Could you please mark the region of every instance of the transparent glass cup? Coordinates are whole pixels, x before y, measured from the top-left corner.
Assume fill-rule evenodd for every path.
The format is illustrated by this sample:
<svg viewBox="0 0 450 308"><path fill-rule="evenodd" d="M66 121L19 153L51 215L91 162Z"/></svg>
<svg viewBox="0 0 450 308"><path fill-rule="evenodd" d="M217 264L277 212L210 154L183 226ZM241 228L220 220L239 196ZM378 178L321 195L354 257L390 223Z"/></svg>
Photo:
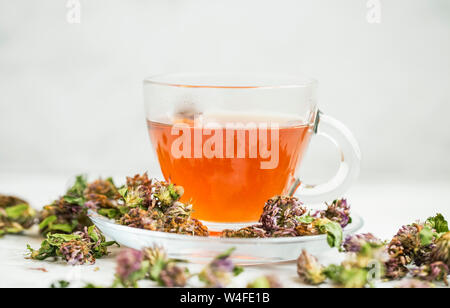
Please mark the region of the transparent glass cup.
<svg viewBox="0 0 450 308"><path fill-rule="evenodd" d="M357 142L351 133L341 122L320 112L317 105L317 84L315 80L296 76L269 74L167 74L144 79L144 98L149 135L157 156L161 170L166 180L184 187L183 202L192 202L195 217L205 222L212 231L227 228L237 228L257 221L267 200L276 195L284 194L295 195L305 203L320 203L342 197L360 172L360 152ZM325 136L337 146L340 152L340 166L336 175L324 184L309 185L301 181L298 170L311 138L316 135Z"/></svg>

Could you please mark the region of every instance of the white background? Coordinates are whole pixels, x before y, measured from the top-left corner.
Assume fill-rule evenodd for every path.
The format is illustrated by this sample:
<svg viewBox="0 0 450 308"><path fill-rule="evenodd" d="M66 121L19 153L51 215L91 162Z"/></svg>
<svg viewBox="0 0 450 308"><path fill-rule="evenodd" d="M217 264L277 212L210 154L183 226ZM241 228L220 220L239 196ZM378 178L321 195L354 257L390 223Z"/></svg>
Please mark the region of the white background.
<svg viewBox="0 0 450 308"><path fill-rule="evenodd" d="M270 0L183 0L158 1L126 0L81 0L81 24L68 24L66 1L56 0L37 1L13 0L0 0L0 172L9 173L21 172L70 175L79 172L102 174L126 174L157 169L147 135L143 112L142 79L149 75L168 72L211 71L281 72L300 73L315 77L320 81L319 95L321 109L345 123L353 131L360 143L363 155L361 181L383 182L388 179L424 182L450 179L450 0L396 0L382 1L381 24L368 24L366 0ZM336 151L327 142L315 140L306 161L305 177L317 181L331 175L336 167Z"/></svg>

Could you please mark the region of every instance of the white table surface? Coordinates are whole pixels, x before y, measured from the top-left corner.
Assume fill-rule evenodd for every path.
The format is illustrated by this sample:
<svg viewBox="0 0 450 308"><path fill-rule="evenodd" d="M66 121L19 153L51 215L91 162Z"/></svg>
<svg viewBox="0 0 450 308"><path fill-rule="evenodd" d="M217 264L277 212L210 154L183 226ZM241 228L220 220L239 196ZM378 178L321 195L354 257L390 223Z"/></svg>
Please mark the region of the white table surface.
<svg viewBox="0 0 450 308"><path fill-rule="evenodd" d="M424 219L439 212L450 218L450 181L441 181L421 183L395 180L356 184L347 195L349 201L353 207L365 220L365 225L362 232L371 232L384 239L389 239L394 235L401 225L410 223L418 219ZM38 248L42 239L35 228L22 235L10 235L0 238L0 287L47 287L57 280L65 280L72 281L72 286L81 286L87 282L105 286L109 286L114 278L115 264L115 257L120 249L112 248L112 254L105 258L97 260L96 265L70 266L62 262L25 260L26 245L30 244L33 248ZM0 193L7 194L13 194L27 199L35 208L39 208L48 203L63 193L67 186L68 178L64 176L29 174L0 174ZM251 280L264 274L274 274L279 277L285 287L307 287L300 283L297 277L295 263L291 262L282 264L270 265L248 266L243 273L234 280L231 286L238 287L244 287ZM335 251L324 256L320 256L320 261L326 264L340 262L342 256ZM189 265L191 273L199 270L201 265ZM153 282L142 282L141 287L153 286ZM399 283L391 283L386 286L394 286ZM193 286L197 285L197 281L192 281Z"/></svg>

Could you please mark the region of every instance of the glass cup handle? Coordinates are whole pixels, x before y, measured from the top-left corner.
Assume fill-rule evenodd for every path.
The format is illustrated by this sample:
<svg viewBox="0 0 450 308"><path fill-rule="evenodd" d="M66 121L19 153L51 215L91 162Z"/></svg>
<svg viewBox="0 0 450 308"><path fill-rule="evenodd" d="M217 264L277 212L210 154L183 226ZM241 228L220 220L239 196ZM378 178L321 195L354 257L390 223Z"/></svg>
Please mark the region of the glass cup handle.
<svg viewBox="0 0 450 308"><path fill-rule="evenodd" d="M337 173L332 179L325 183L316 185L310 185L303 183L297 178L289 191L289 195L293 195L298 188L300 189L296 194L300 200L306 203L321 203L334 200L343 197L343 195L350 187L359 174L360 169L361 153L357 142L353 135L345 125L339 121L318 111L316 117L314 132L318 135L324 136L333 142L340 152L340 165Z"/></svg>

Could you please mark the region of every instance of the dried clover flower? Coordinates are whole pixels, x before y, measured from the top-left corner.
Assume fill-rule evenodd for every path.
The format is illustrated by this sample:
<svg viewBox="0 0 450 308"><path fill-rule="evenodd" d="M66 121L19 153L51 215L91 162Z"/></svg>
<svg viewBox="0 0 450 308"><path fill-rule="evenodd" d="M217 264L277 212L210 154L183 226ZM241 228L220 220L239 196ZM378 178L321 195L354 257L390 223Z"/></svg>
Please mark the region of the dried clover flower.
<svg viewBox="0 0 450 308"><path fill-rule="evenodd" d="M124 287L137 287L137 282L143 279L147 276L149 268L149 262L143 259L144 255L143 252L137 250L131 249L124 249L118 254L116 261L117 262L116 269L116 280L113 286L117 286L120 285Z"/></svg>
<svg viewBox="0 0 450 308"><path fill-rule="evenodd" d="M324 274L334 283L344 288L362 288L373 285L374 281L384 276L385 270L384 265L386 261L387 255L384 250L384 247L372 247L369 245L364 245L362 250L357 253L352 253L348 254L346 259L339 265L330 265L324 270Z"/></svg>
<svg viewBox="0 0 450 308"><path fill-rule="evenodd" d="M340 199L338 200L334 200L331 204L327 204L327 209L323 211L319 211L316 216L329 219L330 220L336 222L340 224L342 228L346 227L351 222L350 209L350 205L348 204L346 199Z"/></svg>
<svg viewBox="0 0 450 308"><path fill-rule="evenodd" d="M231 238L252 238L275 237L285 237L306 236L323 234L327 234L327 241L331 247L340 247L343 239L343 232L340 224L325 217L314 217L309 214L304 206L297 198L288 196L275 196L267 201L262 214L259 220L259 224L242 228L237 230L223 230L221 236Z"/></svg>
<svg viewBox="0 0 450 308"><path fill-rule="evenodd" d="M398 259L396 258L390 258L385 264L385 273L384 277L391 280L395 280L403 278L407 276L409 272L408 268Z"/></svg>
<svg viewBox="0 0 450 308"><path fill-rule="evenodd" d="M100 258L108 254L107 247L116 243L114 242L106 242L105 238L95 226L88 227L90 228L85 227L83 231L70 234L47 233L47 239L43 241L39 250L34 250L28 244L28 248L30 252L30 258L38 260L44 260L50 257L61 257L68 263L72 265L81 265L87 263L95 263L96 258Z"/></svg>
<svg viewBox="0 0 450 308"><path fill-rule="evenodd" d="M304 249L301 254L297 260L297 271L298 275L302 281L308 284L317 285L321 284L326 280L326 276L324 274L324 266L321 265L315 257L311 255Z"/></svg>
<svg viewBox="0 0 450 308"><path fill-rule="evenodd" d="M282 228L294 228L299 224L296 218L301 216L306 213L306 209L304 208L302 203L295 197L285 196L277 196L268 200L265 204L264 209L259 221L264 229L269 232L278 230Z"/></svg>
<svg viewBox="0 0 450 308"><path fill-rule="evenodd" d="M84 229L84 227L93 225L87 216L87 209L85 206L86 198L85 200L84 192L87 186L86 178L83 176L77 176L74 185L67 191L65 195L51 204L44 207L40 214L39 227L41 233L46 234L50 232L65 233L71 233L75 231L80 231Z"/></svg>
<svg viewBox="0 0 450 308"><path fill-rule="evenodd" d="M0 194L0 208L6 208L17 205L22 204L26 204L28 203L24 200L13 196L4 195Z"/></svg>
<svg viewBox="0 0 450 308"><path fill-rule="evenodd" d="M191 204L185 204L181 202L177 201L176 201L171 205L170 205L166 208L164 212L167 216L171 217L186 218L190 218L191 215L193 211L192 206Z"/></svg>
<svg viewBox="0 0 450 308"><path fill-rule="evenodd" d="M84 205L85 207L93 210L97 210L99 214L113 218L117 217L120 213L120 207L119 200L122 198L111 177L105 180L99 179L91 183L89 183L84 191L84 195L85 201Z"/></svg>
<svg viewBox="0 0 450 308"><path fill-rule="evenodd" d="M299 223L295 229L299 237L300 236L309 236L322 234L318 227L318 224L322 225L323 221L323 220L318 221L318 219L307 214L297 219Z"/></svg>
<svg viewBox="0 0 450 308"><path fill-rule="evenodd" d="M51 284L50 288L68 288L70 286L70 282L69 282L65 280L60 280L58 281L57 281Z"/></svg>
<svg viewBox="0 0 450 308"><path fill-rule="evenodd" d="M363 246L368 245L375 247L380 247L384 245L384 243L379 239L372 234L369 233L365 234L351 235L346 238L343 244L343 248L345 252L353 252L357 253L360 252L363 247Z"/></svg>
<svg viewBox="0 0 450 308"><path fill-rule="evenodd" d="M262 276L247 284L247 288L281 288L283 287L279 279L272 275L268 275L270 276Z"/></svg>
<svg viewBox="0 0 450 308"><path fill-rule="evenodd" d="M94 181L94 182L89 183L84 191L84 194L88 200L90 196L91 197L94 198L98 195L104 196L110 199L111 200L118 200L120 197L120 195L117 188L114 183L112 178L108 178L105 180L99 179Z"/></svg>
<svg viewBox="0 0 450 308"><path fill-rule="evenodd" d="M266 232L262 227L261 225L252 225L254 226L250 226L239 229L238 230L226 229L222 231L221 236L225 238L262 238L266 237Z"/></svg>
<svg viewBox="0 0 450 308"><path fill-rule="evenodd" d="M387 246L387 250L390 256L390 260L386 264L386 278L393 279L397 279L405 277L409 271L407 265L414 264L420 267L415 271L418 276L418 271L428 269L433 261L443 261L436 257L438 251L444 251L437 248L438 243L448 230L448 224L443 215L437 214L436 216L428 218L424 223L416 223L402 227Z"/></svg>
<svg viewBox="0 0 450 308"><path fill-rule="evenodd" d="M184 192L184 191L183 187L179 186L175 186L174 184L163 182L157 182L153 185L155 186L153 195L159 203L158 205L163 208L168 207L170 207L172 204L180 199Z"/></svg>
<svg viewBox="0 0 450 308"><path fill-rule="evenodd" d="M330 265L324 270L324 274L334 283L343 288L365 288L368 284L368 278L367 280L369 274L366 268L352 267L348 267L341 265Z"/></svg>
<svg viewBox="0 0 450 308"><path fill-rule="evenodd" d="M449 274L449 267L444 263L440 261L433 263L429 265L424 265L419 267L412 270L412 275L417 278L425 280L430 282L437 281L443 281L447 286L448 284L447 277Z"/></svg>
<svg viewBox="0 0 450 308"><path fill-rule="evenodd" d="M242 228L237 230L231 230L227 229L222 231L222 237L235 238L252 238L275 237L285 237L306 236L323 234L327 234L327 241L331 247L340 247L343 239L343 232L341 226L337 223L325 218L320 218L314 217L309 214L305 214L306 210L296 198L290 197L282 197L278 196L268 200L264 209L264 212L260 219L260 224Z"/></svg>
<svg viewBox="0 0 450 308"><path fill-rule="evenodd" d="M199 221L191 217L192 213L192 205L183 203L177 200L183 195L183 188L170 183L154 180L149 180L147 174L141 175L137 175L132 178L127 178L127 186L119 190L123 200L124 204L121 208L121 212L116 219L120 224L143 229L173 233L202 236L209 236L208 229Z"/></svg>
<svg viewBox="0 0 450 308"><path fill-rule="evenodd" d="M82 265L86 263L95 264L95 259L91 253L90 249L89 244L81 240L74 239L67 242L61 243L60 249L60 253L64 260L70 265Z"/></svg>
<svg viewBox="0 0 450 308"><path fill-rule="evenodd" d="M156 246L144 248L142 251L143 255L143 258L148 261L150 266L154 266L155 264L160 263L166 262L168 258L167 254L164 248L160 246L154 245Z"/></svg>
<svg viewBox="0 0 450 308"><path fill-rule="evenodd" d="M397 288L406 289L427 289L435 287L430 283L425 281L424 281L416 279L410 279L403 281L399 286L398 284Z"/></svg>
<svg viewBox="0 0 450 308"><path fill-rule="evenodd" d="M435 246L432 250L431 257L432 261L435 262L440 261L444 263L450 268L450 232L448 232L443 235L437 241Z"/></svg>
<svg viewBox="0 0 450 308"><path fill-rule="evenodd" d="M411 264L414 260L416 256L421 255L425 253L420 234L421 229L424 227L418 224L414 224L412 225L404 226L399 230L397 234L388 245L388 251L392 259L393 258L398 258L402 265L407 265Z"/></svg>
<svg viewBox="0 0 450 308"><path fill-rule="evenodd" d="M119 193L122 197L124 204L124 208L139 208L147 210L151 209L155 206L156 202L152 197L154 186L153 181L149 179L147 173L145 173L142 175L137 174L133 177L127 177L126 186L120 189L119 188Z"/></svg>
<svg viewBox="0 0 450 308"><path fill-rule="evenodd" d="M132 208L129 212L125 214L118 220L120 224L126 225L131 227L144 229L149 230L154 230L152 231L163 229L165 221L162 213L155 211L151 212L138 208Z"/></svg>
<svg viewBox="0 0 450 308"><path fill-rule="evenodd" d="M339 265L329 265L324 271L325 276L329 278L331 281L339 286L346 288L361 288L372 285L375 280L384 276L385 272L385 264L388 260L388 256L386 251L384 245L371 245L366 243L360 247L360 251L348 253L346 259Z"/></svg>
<svg viewBox="0 0 450 308"><path fill-rule="evenodd" d="M209 234L207 227L202 224L199 220L192 218L187 218L189 219L184 218L174 217L166 217L165 225L163 231L173 233L201 236L208 236Z"/></svg>
<svg viewBox="0 0 450 308"><path fill-rule="evenodd" d="M160 284L167 287L183 287L186 285L188 277L187 276L187 269L185 268L180 267L173 263L168 263L165 267L161 272L159 278Z"/></svg>
<svg viewBox="0 0 450 308"><path fill-rule="evenodd" d="M390 256L390 260L386 263L387 272L385 277L392 279L396 279L404 277L408 272L407 265L414 264L418 266L425 265L429 265L434 261L443 261L436 257L438 251L442 251L436 247L440 237L443 237L448 230L448 224L443 215L437 214L436 216L428 218L424 223L416 223L402 227L387 246L387 250Z"/></svg>
<svg viewBox="0 0 450 308"><path fill-rule="evenodd" d="M186 268L178 266L177 263L184 261L178 260L168 258L166 251L162 247L158 246L143 249L143 259L148 262L149 266L149 279L158 282L160 285L168 287L182 287L186 285L188 277L188 272Z"/></svg>
<svg viewBox="0 0 450 308"><path fill-rule="evenodd" d="M1 209L0 211L0 237L4 236L6 234L16 234L20 233L25 230L24 229L20 224L13 222L9 221L11 220L6 219L6 217L1 214Z"/></svg>
<svg viewBox="0 0 450 308"><path fill-rule="evenodd" d="M198 276L200 281L204 282L206 287L221 288L227 286L231 281L232 277L240 274L243 270L242 268L234 265L230 257L235 248L232 248L219 255L208 264L202 271Z"/></svg>
<svg viewBox="0 0 450 308"><path fill-rule="evenodd" d="M21 199L11 196L0 195L0 236L7 234L16 234L28 229L33 226L36 221L36 211L32 208L31 208L27 202Z"/></svg>

